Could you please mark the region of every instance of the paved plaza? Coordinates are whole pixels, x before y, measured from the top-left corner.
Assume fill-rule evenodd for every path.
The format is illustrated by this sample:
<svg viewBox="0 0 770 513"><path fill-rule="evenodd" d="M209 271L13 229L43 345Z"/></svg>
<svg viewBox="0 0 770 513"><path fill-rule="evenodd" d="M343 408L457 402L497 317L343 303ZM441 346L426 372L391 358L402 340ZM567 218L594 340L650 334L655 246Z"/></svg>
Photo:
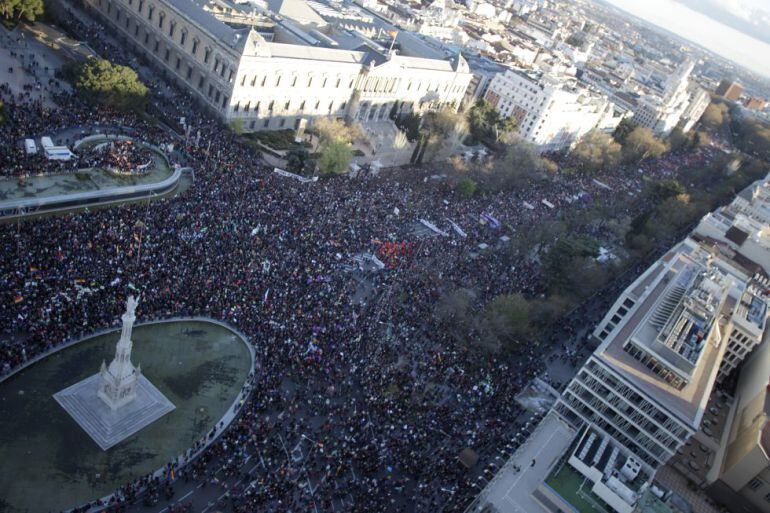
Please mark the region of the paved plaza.
<svg viewBox="0 0 770 513"><path fill-rule="evenodd" d="M495 477L481 493L478 512L487 504L493 504L500 513L551 513L532 497L532 494L544 481L561 457L565 455L577 432L568 426L554 414L550 413L544 418L531 435L519 448Z"/></svg>

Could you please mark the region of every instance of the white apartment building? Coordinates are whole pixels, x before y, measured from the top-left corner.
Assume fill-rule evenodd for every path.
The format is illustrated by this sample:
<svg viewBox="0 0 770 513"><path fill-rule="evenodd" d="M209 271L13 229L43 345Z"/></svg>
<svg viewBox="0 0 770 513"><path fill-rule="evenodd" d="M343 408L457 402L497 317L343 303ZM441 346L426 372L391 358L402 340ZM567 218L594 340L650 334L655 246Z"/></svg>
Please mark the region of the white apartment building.
<svg viewBox="0 0 770 513"><path fill-rule="evenodd" d="M536 145L543 151L556 151L568 149L581 137L593 129L599 127L613 129L614 107L606 98L585 88L579 87L573 78L547 75L541 72L532 72L516 69L495 76L484 97L505 117L513 117L517 120L519 134L526 140Z"/></svg>
<svg viewBox="0 0 770 513"><path fill-rule="evenodd" d="M668 135L675 127L680 126L684 132L689 131L701 117L710 102L710 98L705 90L693 82L689 78L694 66L692 62L686 62L677 68L675 72L667 78L660 93L651 90L642 96L633 108L634 113L633 121L641 126L649 128L658 135Z"/></svg>
<svg viewBox="0 0 770 513"><path fill-rule="evenodd" d="M435 59L397 55L354 31L345 30L336 34L303 0L284 0L275 4L282 14L263 12L261 30L255 30L252 25L228 25L193 0L87 0L88 4L135 50L189 91L204 105L227 123L241 119L245 131L299 127L302 121L320 117L331 117L371 121L384 119L398 101L398 110L420 112L447 106L456 108L460 105L472 76L464 59L459 54L451 59ZM315 20L317 25L300 25L301 20Z"/></svg>

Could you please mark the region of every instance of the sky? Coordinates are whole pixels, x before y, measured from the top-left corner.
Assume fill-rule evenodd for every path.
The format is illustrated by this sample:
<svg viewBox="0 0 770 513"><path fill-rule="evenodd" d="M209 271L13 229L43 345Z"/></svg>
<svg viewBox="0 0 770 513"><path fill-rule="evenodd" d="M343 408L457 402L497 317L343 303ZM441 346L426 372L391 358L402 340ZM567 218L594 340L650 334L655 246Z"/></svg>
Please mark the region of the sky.
<svg viewBox="0 0 770 513"><path fill-rule="evenodd" d="M605 0L608 2L636 16L670 31L766 77L770 78L770 16L770 0ZM696 10L684 4L692 5Z"/></svg>

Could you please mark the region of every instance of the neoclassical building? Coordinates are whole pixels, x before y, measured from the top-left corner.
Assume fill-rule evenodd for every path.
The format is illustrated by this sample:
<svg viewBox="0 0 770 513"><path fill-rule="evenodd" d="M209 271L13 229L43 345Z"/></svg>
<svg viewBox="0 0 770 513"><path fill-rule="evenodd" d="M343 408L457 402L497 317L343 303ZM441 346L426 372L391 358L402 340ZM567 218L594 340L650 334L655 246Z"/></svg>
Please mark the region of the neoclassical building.
<svg viewBox="0 0 770 513"><path fill-rule="evenodd" d="M328 23L303 0L282 0L259 11L244 12L235 4L222 3L201 5L190 0L85 0L130 46L195 95L198 100L227 123L242 119L243 130L249 131L298 127L302 121L322 117L345 118L366 123L385 119L394 108L400 112L421 112L431 109L459 106L472 77L466 61L459 55L443 59L401 55L356 31L342 26L338 22Z"/></svg>

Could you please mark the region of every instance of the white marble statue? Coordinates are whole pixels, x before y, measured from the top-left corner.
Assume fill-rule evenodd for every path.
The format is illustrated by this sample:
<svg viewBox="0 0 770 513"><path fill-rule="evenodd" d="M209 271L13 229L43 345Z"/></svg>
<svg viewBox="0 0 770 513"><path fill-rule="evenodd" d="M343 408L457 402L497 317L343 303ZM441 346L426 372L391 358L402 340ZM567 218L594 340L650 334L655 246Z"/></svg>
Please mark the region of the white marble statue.
<svg viewBox="0 0 770 513"><path fill-rule="evenodd" d="M140 366L134 367L131 361L131 355L132 345L131 336L133 325L135 321L135 311L138 301L132 296L128 296L126 311L122 316L122 329L120 338L117 344L115 357L108 367L103 360L100 371L100 382L97 394L111 409L115 410L129 403L135 399L138 380L141 374Z"/></svg>

